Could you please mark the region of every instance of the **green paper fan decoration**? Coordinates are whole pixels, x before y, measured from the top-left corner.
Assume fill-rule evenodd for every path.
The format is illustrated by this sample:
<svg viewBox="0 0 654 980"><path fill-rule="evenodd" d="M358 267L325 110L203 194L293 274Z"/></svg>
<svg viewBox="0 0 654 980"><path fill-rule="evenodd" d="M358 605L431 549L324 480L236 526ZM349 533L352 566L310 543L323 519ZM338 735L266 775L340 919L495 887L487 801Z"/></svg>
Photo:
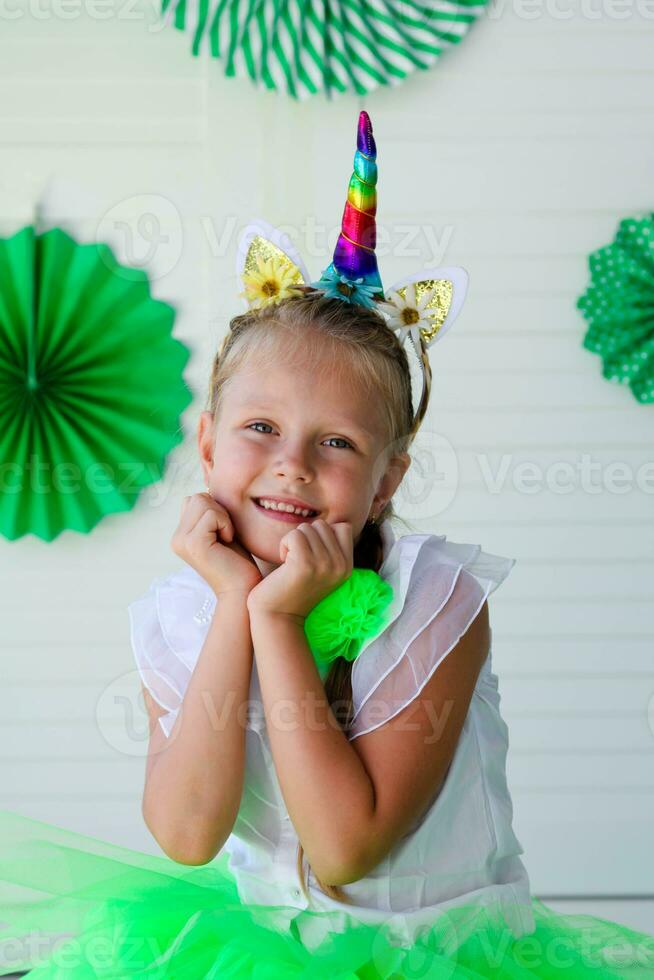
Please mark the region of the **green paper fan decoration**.
<svg viewBox="0 0 654 980"><path fill-rule="evenodd" d="M621 221L613 242L589 255L591 283L577 302L577 308L581 310L589 324L582 346L602 357L602 376L611 382L628 384L637 400L642 403L654 403L654 212L642 218L626 218Z"/></svg>
<svg viewBox="0 0 654 980"><path fill-rule="evenodd" d="M193 398L181 375L191 351L170 335L176 313L169 304L151 298L148 279L143 270L121 266L106 243L79 244L59 227L40 233L31 225L0 241L0 456L3 472L0 493L0 533L12 541L30 532L49 542L65 529L86 533L108 514L132 509L142 488L161 479L167 454L183 438L178 417Z"/></svg>
<svg viewBox="0 0 654 980"><path fill-rule="evenodd" d="M248 0L161 0L160 9L162 21L190 34L192 55L207 54L221 61L226 77L247 77L259 88L275 90L300 101L321 92L329 97L350 91L362 97L380 86L398 86L411 72L429 69L447 49L458 44L490 0L445 0L437 5L431 0Z"/></svg>
<svg viewBox="0 0 654 980"><path fill-rule="evenodd" d="M378 635L387 623L388 607L393 597L392 587L373 570L354 568L350 576L311 610L304 623L305 634L317 665L324 668L339 656L349 661L354 661L367 637Z"/></svg>

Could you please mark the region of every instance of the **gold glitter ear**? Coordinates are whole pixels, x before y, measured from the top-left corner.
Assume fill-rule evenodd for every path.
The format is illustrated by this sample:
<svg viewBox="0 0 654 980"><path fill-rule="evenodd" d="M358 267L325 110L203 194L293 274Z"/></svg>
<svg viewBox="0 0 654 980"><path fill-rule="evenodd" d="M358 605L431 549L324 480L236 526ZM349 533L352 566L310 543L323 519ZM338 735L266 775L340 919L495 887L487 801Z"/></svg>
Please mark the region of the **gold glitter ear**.
<svg viewBox="0 0 654 980"><path fill-rule="evenodd" d="M306 284L310 279L299 256L288 238L280 231L261 221L249 226L244 233L239 250L237 270L245 286L245 291L240 294L251 308L261 308L295 295L299 295L298 287Z"/></svg>
<svg viewBox="0 0 654 980"><path fill-rule="evenodd" d="M276 266L286 266L294 284L304 284L304 278L300 270L280 248L261 236L256 236L251 243L246 256L243 274L250 274L257 271L261 264L271 259Z"/></svg>
<svg viewBox="0 0 654 980"><path fill-rule="evenodd" d="M388 290L384 310L390 317L394 328L402 327L406 328L417 327L426 347L439 340L454 321L460 310L466 295L468 277L466 271L459 267L427 270L431 275L427 278L412 277L401 281Z"/></svg>

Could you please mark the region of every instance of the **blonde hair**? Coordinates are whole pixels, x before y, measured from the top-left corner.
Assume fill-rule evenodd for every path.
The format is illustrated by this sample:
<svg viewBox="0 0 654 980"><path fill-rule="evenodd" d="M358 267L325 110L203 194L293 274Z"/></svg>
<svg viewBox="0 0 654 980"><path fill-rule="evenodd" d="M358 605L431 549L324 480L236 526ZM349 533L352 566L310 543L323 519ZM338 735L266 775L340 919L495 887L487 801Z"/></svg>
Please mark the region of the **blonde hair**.
<svg viewBox="0 0 654 980"><path fill-rule="evenodd" d="M253 357L265 361L282 356L287 364L299 355L305 365L312 363L312 353L322 360L326 352L332 354L332 364L354 372L356 382L377 396L369 404L381 407L384 417L389 456L407 452L424 415L427 400L423 398L415 419L413 415L410 369L405 349L381 315L373 309L347 303L307 288L301 296L292 297L259 310L252 310L231 319L229 331L213 361L206 408L216 421L231 380L246 361ZM379 525L388 518L406 522L396 514L390 499L377 516L376 523L366 523L354 548L354 567L379 570L384 555ZM346 709L334 716L342 729L347 732L352 722L351 662L337 656L324 681L325 693L330 707L337 703ZM322 882L314 872L317 883L326 895L345 904L352 904L340 887ZM303 871L304 851L301 842L298 847L297 870L303 893L311 901Z"/></svg>

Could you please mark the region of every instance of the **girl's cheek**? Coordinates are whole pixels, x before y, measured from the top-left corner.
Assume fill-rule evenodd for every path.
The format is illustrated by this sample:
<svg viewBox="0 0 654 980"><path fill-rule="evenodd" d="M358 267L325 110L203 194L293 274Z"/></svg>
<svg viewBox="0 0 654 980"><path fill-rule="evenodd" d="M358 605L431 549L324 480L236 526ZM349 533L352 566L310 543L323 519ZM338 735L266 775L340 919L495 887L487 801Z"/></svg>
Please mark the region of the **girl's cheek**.
<svg viewBox="0 0 654 980"><path fill-rule="evenodd" d="M261 449L255 445L252 441L246 438L235 438L228 443L225 447L224 456L225 464L235 466L239 469L242 465L243 461L256 460L263 456Z"/></svg>
<svg viewBox="0 0 654 980"><path fill-rule="evenodd" d="M250 443L246 443L240 446L237 452L238 463L241 469L260 465L266 462L267 456L265 452Z"/></svg>

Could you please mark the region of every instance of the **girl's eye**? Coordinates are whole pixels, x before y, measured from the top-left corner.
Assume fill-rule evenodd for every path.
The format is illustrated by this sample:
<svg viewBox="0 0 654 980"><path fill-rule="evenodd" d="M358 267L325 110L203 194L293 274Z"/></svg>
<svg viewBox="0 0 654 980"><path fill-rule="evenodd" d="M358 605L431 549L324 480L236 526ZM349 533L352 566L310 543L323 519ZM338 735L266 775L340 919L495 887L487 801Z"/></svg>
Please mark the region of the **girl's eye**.
<svg viewBox="0 0 654 980"><path fill-rule="evenodd" d="M346 447L353 448L347 441L339 437L329 437L331 438L325 441L336 441L344 443Z"/></svg>
<svg viewBox="0 0 654 980"><path fill-rule="evenodd" d="M340 437L330 437L330 439L324 441L336 441L344 443L347 448L353 449L352 445L348 441L343 439ZM267 426L269 429L272 428L268 423L260 422L255 422L247 426L247 428L252 429L256 426Z"/></svg>

